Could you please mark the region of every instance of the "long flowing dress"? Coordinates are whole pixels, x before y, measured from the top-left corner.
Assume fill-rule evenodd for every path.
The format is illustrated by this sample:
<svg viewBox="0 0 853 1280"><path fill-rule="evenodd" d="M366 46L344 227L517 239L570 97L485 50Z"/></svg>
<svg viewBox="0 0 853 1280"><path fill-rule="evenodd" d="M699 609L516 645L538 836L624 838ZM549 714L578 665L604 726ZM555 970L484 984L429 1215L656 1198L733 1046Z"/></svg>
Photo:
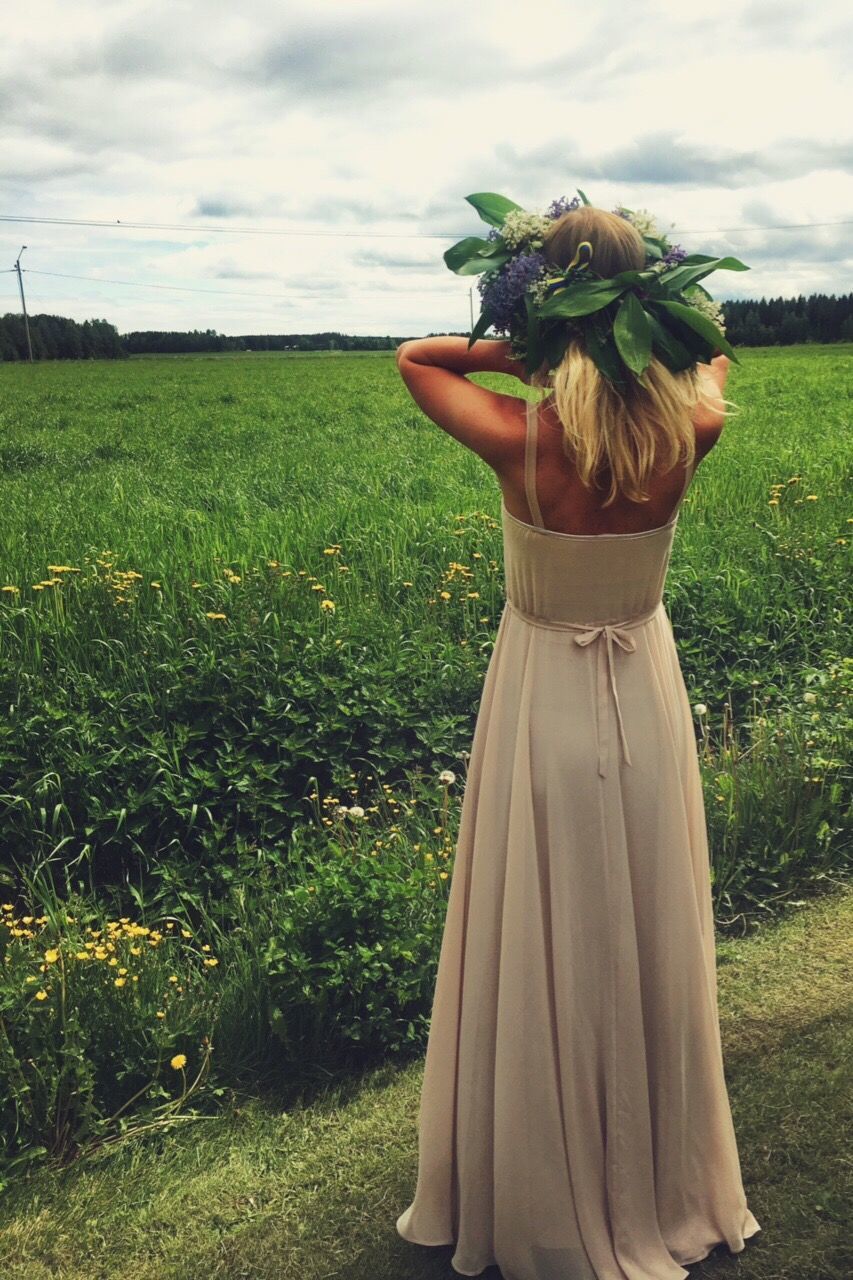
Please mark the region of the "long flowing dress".
<svg viewBox="0 0 853 1280"><path fill-rule="evenodd" d="M520 521L502 505L506 598L485 680L471 749L435 988L420 1100L418 1172L414 1199L395 1222L400 1237L420 1245L454 1245L451 1268L469 1277L497 1264L505 1280L684 1280L686 1268L723 1242L735 1253L762 1228L747 1206L724 1073L718 1014L715 944L706 820L691 709L663 593L681 503L693 474L689 470L672 520L639 533L567 534L545 529L535 491L537 411L528 405L525 461L526 494L535 525Z"/></svg>

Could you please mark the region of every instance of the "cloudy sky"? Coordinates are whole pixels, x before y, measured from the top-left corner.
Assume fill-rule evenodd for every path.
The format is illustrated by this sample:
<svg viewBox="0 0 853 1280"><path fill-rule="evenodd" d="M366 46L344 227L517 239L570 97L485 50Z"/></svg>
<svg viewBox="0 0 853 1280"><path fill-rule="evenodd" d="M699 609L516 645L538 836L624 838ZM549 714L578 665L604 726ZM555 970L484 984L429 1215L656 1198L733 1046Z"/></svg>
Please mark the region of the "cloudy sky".
<svg viewBox="0 0 853 1280"><path fill-rule="evenodd" d="M208 0L31 0L4 15L0 75L0 271L13 266L22 243L29 310L109 319L120 328L214 328L225 333L334 330L403 336L469 329L471 280L451 274L441 255L458 238L487 231L463 197L494 190L533 210L583 189L592 204L646 209L686 251L741 257L750 272L719 272L705 282L717 299L845 292L853 287L853 151L849 73L853 43L847 5L730 0L716 9L679 0L598 1L541 0L405 5L398 0L244 0L227 6ZM0 312L18 308L16 276L5 270ZM104 221L105 227L10 218Z"/></svg>

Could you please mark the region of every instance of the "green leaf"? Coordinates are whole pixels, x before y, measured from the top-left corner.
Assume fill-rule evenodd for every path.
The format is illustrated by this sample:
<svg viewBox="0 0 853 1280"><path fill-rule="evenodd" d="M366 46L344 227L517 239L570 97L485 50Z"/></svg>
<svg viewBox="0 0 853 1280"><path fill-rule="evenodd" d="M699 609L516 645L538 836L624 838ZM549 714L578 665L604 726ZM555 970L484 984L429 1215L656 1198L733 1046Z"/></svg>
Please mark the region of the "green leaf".
<svg viewBox="0 0 853 1280"><path fill-rule="evenodd" d="M498 227L502 225L507 213L516 210L521 210L522 206L504 196L494 193L485 192L468 195L465 198L474 208L485 222Z"/></svg>
<svg viewBox="0 0 853 1280"><path fill-rule="evenodd" d="M490 247L490 242L480 237L467 237L453 245L444 253L443 258L447 266L453 271L459 273L465 273L465 267L472 259L479 260L482 264L477 270L484 270L489 264L481 256L481 250Z"/></svg>
<svg viewBox="0 0 853 1280"><path fill-rule="evenodd" d="M622 294L627 286L595 281L587 283L581 282L574 284L569 289L558 291L543 302L538 310L542 317L567 317L587 315L600 310Z"/></svg>
<svg viewBox="0 0 853 1280"><path fill-rule="evenodd" d="M708 317L691 307L677 302L660 300L655 304L664 308L677 319L700 335L712 348L717 348L736 362L741 363L735 351L719 329Z"/></svg>
<svg viewBox="0 0 853 1280"><path fill-rule="evenodd" d="M613 335L616 346L624 362L633 373L641 375L648 365L651 354L651 328L643 306L635 294L630 291L624 297L617 312L613 327Z"/></svg>
<svg viewBox="0 0 853 1280"><path fill-rule="evenodd" d="M491 326L493 322L493 317L492 313L488 308L484 307L471 333L468 344L469 351L473 345Z"/></svg>
<svg viewBox="0 0 853 1280"><path fill-rule="evenodd" d="M552 324L543 329L543 349L549 368L553 369L557 367L565 354L566 349L573 334L570 328L564 323Z"/></svg>
<svg viewBox="0 0 853 1280"><path fill-rule="evenodd" d="M510 256L511 252L507 247L506 241L499 235L494 241L486 241L486 248L480 250L480 255L486 258L503 254Z"/></svg>
<svg viewBox="0 0 853 1280"><path fill-rule="evenodd" d="M643 238L645 245L647 258L657 262L661 261L667 251L668 247L663 239L644 235Z"/></svg>
<svg viewBox="0 0 853 1280"><path fill-rule="evenodd" d="M604 327L599 330L594 322L585 328L584 335L588 353L604 376L617 387L623 386L625 370L611 337Z"/></svg>
<svg viewBox="0 0 853 1280"><path fill-rule="evenodd" d="M653 345L658 355L672 372L681 372L694 363L694 358L691 352L673 335L666 328L652 311L646 311L652 335Z"/></svg>
<svg viewBox="0 0 853 1280"><path fill-rule="evenodd" d="M584 204L589 206L591 202L588 199L582 190L577 189L578 193L581 197Z"/></svg>
<svg viewBox="0 0 853 1280"><path fill-rule="evenodd" d="M706 255L693 255L689 258L684 260L671 270L661 273L660 278L669 291L683 291L687 286L717 270L726 269L742 271L750 269L734 257L711 258Z"/></svg>

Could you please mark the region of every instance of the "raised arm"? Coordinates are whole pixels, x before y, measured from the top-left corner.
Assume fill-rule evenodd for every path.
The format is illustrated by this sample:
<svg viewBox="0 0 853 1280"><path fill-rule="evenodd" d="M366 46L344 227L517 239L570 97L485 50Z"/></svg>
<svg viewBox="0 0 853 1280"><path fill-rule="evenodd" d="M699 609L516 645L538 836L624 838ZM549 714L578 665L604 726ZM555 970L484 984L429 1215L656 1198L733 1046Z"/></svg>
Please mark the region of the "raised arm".
<svg viewBox="0 0 853 1280"><path fill-rule="evenodd" d="M498 372L513 376L525 383L529 382L523 361L517 361L510 356L508 340L479 339L469 350L467 337L447 335L406 341L397 348L397 360L399 365L401 354L415 363L441 367L463 375L474 372Z"/></svg>

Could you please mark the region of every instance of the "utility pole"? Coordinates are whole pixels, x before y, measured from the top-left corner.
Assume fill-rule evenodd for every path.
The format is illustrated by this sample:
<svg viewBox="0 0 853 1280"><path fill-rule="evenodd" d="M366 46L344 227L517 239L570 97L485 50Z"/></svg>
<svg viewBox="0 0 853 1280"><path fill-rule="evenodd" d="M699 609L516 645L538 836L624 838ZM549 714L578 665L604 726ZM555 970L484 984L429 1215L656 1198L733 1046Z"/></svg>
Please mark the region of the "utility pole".
<svg viewBox="0 0 853 1280"><path fill-rule="evenodd" d="M29 361L33 363L33 354L24 292L20 262L21 255L27 246L23 245L15 264L15 269L17 272L25 327L28 351L29 355Z"/></svg>

